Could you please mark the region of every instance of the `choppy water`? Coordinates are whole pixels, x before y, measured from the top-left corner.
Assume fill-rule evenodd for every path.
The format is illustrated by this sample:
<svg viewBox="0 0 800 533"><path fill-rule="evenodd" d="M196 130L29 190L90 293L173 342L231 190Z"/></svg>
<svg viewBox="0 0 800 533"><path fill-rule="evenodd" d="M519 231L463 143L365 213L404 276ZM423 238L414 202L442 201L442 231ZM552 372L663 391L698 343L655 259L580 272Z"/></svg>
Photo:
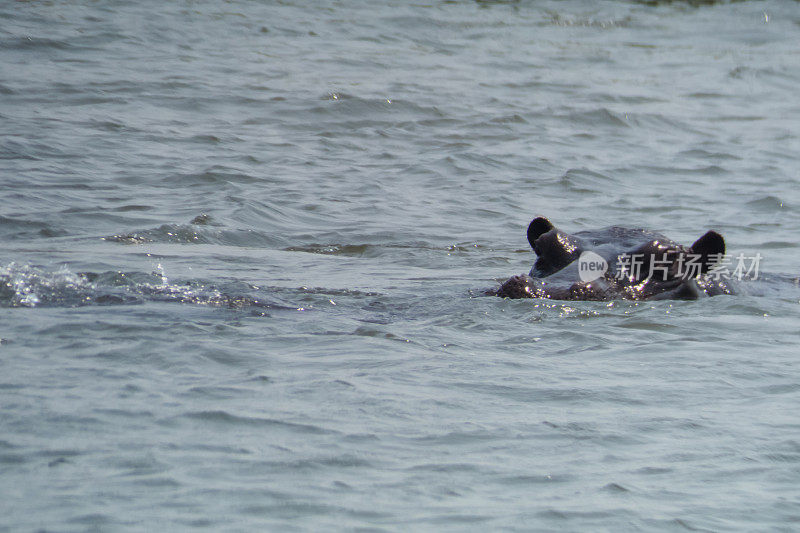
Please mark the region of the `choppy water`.
<svg viewBox="0 0 800 533"><path fill-rule="evenodd" d="M619 2L437 2L429 5L367 2L75 2L4 2L0 8L0 481L0 530L417 530L795 530L800 519L800 401L797 291L654 303L509 301L480 295L500 279L529 270L533 259L523 233L533 215L543 214L568 231L614 225L653 228L687 244L712 227L725 235L730 252L762 253L762 270L795 277L800 269L798 170L800 147L800 4L788 0L704 5Z"/></svg>

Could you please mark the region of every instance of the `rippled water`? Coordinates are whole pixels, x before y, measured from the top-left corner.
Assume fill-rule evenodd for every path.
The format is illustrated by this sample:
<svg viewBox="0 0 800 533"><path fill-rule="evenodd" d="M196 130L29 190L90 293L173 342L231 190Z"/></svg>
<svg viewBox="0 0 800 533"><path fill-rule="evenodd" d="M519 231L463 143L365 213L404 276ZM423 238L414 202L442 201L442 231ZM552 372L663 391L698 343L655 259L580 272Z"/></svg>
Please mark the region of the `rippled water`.
<svg viewBox="0 0 800 533"><path fill-rule="evenodd" d="M758 293L693 301L625 302L514 301L482 296L499 281L530 269L534 257L525 240L526 223L541 213L569 232L612 225L653 228L687 245L711 227L726 236L729 252L762 253L761 270L790 279L798 275L800 68L800 11L796 2L444 2L427 5L366 2L91 2L72 1L3 3L0 10L0 435L0 530L290 530L794 530L800 518L800 389L797 358L800 291L787 280Z"/></svg>

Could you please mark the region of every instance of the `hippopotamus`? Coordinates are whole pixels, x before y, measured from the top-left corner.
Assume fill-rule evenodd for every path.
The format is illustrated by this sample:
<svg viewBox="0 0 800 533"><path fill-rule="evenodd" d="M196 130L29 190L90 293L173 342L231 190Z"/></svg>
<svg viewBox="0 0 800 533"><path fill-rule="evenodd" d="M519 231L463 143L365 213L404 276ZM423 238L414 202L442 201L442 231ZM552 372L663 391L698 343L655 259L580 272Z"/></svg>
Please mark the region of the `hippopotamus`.
<svg viewBox="0 0 800 533"><path fill-rule="evenodd" d="M712 230L708 231L689 246L683 246L660 234L648 230L611 227L596 231L581 231L571 234L558 230L546 217L533 218L527 229L527 239L537 257L529 273L513 276L490 294L507 298L547 298L561 300L604 300L691 299L735 292L730 280L717 275L713 270L725 255L725 241L720 234Z"/></svg>

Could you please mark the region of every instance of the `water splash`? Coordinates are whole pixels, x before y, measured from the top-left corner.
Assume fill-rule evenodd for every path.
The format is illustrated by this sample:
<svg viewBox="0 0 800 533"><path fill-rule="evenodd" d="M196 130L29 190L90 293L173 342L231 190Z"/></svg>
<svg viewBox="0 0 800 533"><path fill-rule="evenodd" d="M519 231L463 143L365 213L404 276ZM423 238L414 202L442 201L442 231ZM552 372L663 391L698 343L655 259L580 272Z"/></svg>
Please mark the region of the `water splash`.
<svg viewBox="0 0 800 533"><path fill-rule="evenodd" d="M86 279L70 271L64 266L52 272L47 272L37 267L29 265L21 265L13 262L0 269L0 306L13 307L32 307L43 304L51 304L56 305L71 302L71 305L82 305L78 302L90 300L94 287Z"/></svg>
<svg viewBox="0 0 800 533"><path fill-rule="evenodd" d="M228 287L224 284L220 286L200 280L181 280L170 282L160 262L152 273L113 271L98 273L89 272L75 273L64 266L52 271L38 266L13 262L0 269L0 307L75 307L91 305L126 305L148 302L170 302L233 308L255 307L260 308L286 308L267 297L266 290L238 283Z"/></svg>

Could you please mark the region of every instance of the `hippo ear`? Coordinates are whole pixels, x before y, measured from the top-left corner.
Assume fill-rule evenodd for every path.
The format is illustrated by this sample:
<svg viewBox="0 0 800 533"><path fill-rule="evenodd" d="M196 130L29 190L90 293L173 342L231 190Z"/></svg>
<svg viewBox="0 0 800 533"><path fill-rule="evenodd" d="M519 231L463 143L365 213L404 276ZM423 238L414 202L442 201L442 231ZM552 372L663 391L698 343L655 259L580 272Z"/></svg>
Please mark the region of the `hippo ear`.
<svg viewBox="0 0 800 533"><path fill-rule="evenodd" d="M534 218L529 225L527 231L527 238L532 248L534 248L534 243L540 236L554 228L553 224L547 219L543 217Z"/></svg>
<svg viewBox="0 0 800 533"><path fill-rule="evenodd" d="M691 249L692 253L697 254L701 256L700 263L703 265L701 269L704 274L717 263L720 261L725 253L725 243L723 237L714 230L709 231L692 244Z"/></svg>

